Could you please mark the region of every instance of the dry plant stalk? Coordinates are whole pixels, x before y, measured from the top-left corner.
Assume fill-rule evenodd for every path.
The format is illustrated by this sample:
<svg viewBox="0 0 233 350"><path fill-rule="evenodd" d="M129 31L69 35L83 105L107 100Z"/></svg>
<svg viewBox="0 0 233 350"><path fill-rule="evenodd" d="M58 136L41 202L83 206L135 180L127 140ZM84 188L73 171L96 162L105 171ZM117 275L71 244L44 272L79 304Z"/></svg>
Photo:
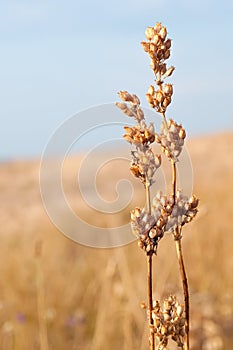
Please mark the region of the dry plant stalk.
<svg viewBox="0 0 233 350"><path fill-rule="evenodd" d="M148 306L143 305L148 311L148 317L150 337L149 338L150 350L155 350L155 337L157 338L157 350L166 349L169 339L175 341L178 348L189 350L189 297L188 284L183 257L181 239L182 241L182 227L193 219L197 212L198 200L194 195L189 198L177 188L177 163L184 144L186 133L183 127L171 119L167 120L166 111L171 102L173 93L173 85L163 82L171 76L175 68L173 66L167 67L166 61L170 57L171 39L167 38L167 30L160 22L153 27L147 28L145 33L147 40L141 43L144 50L151 58L150 68L154 71L156 87L151 84L146 95L149 105L161 115L162 119L160 133L156 133L153 122L147 125L143 111L140 105L140 101L136 94L131 94L126 91L120 91L119 96L122 101L115 103L125 114L135 120L136 126L124 126L125 132L124 139L131 144L131 173L141 181L145 188L146 204L145 208L135 208L131 213L131 229L138 239L138 245L145 253L147 257L148 273ZM179 264L184 297L184 306L178 303L175 296L171 296L161 305L159 301L153 301L152 259L157 253L158 243L166 233L171 233L175 241ZM172 178L171 193L167 194L158 191L155 197L151 199L150 190L156 170L161 166L161 155L155 155L151 146L154 142L158 143L171 164Z"/></svg>
<svg viewBox="0 0 233 350"><path fill-rule="evenodd" d="M36 267L37 289L37 305L38 321L39 325L40 345L40 349L43 350L49 350L48 340L47 327L46 321L44 315L45 305L44 284L44 279L43 272L41 266L42 250L43 246L43 242L39 240L35 243L34 258L35 256Z"/></svg>

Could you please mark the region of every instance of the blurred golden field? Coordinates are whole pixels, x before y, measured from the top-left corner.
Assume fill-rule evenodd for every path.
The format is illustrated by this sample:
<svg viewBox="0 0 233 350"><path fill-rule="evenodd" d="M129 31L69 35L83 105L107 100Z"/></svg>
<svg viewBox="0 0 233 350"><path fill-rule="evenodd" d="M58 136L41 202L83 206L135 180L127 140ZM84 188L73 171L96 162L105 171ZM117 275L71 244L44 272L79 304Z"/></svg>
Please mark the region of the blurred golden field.
<svg viewBox="0 0 233 350"><path fill-rule="evenodd" d="M0 223L1 233L0 258L0 349L7 350L47 349L118 350L141 350L148 349L147 323L145 311L140 309L140 302L146 299L146 258L135 242L126 246L112 249L98 249L82 246L68 239L57 230L50 221L43 207L40 196L38 176L39 170L39 160L3 163L0 166ZM233 348L233 164L232 160L233 144L233 133L228 133L196 138L188 142L187 148L191 156L194 173L194 192L200 199L200 212L191 224L184 228L183 244L191 297L191 350L216 350ZM161 299L175 292L181 301L179 275L174 244L170 236L166 236L160 243L157 256L154 260L154 272L155 298ZM71 193L71 203L84 220L106 227L122 224L129 221L129 210L138 205L143 205L143 196L142 185L135 182L135 191L132 202L117 216L100 214L85 207L78 193L74 192L72 180L68 170L65 174L65 190ZM132 180L128 170L109 165L108 169L99 178L98 183L99 191L111 201L114 178L123 176ZM79 163L80 159L74 157L70 163L71 168Z"/></svg>

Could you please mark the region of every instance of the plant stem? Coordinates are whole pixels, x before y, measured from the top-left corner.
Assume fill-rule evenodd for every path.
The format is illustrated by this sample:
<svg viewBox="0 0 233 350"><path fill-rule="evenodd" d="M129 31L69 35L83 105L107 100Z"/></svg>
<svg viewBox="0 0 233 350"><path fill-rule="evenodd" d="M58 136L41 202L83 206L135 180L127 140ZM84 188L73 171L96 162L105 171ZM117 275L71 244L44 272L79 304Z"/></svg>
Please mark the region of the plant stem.
<svg viewBox="0 0 233 350"><path fill-rule="evenodd" d="M152 255L154 254L149 253L147 256L147 273L148 293L148 306L149 316L148 314L149 320L149 327L150 337L149 335L150 343L150 350L155 350L155 342L153 330L153 320L152 316L153 302L152 282ZM150 190L150 185L148 181L147 181L145 186L146 194L146 203L149 214L151 213L151 209Z"/></svg>
<svg viewBox="0 0 233 350"><path fill-rule="evenodd" d="M185 307L185 329L186 333L185 344L185 350L189 350L189 297L188 282L186 273L185 269L183 256L182 249L181 239L179 239L175 241L176 245L176 249L179 262L180 270L182 281L184 297Z"/></svg>
<svg viewBox="0 0 233 350"><path fill-rule="evenodd" d="M146 257L148 258L147 262L148 274L148 300L149 318L149 322L150 340L150 350L154 350L155 348L155 342L154 335L152 327L153 323L152 313L153 305L152 286L152 254L150 254Z"/></svg>
<svg viewBox="0 0 233 350"><path fill-rule="evenodd" d="M150 192L150 187L149 183L146 183L145 187L146 195L146 204L148 213L151 214L151 207Z"/></svg>
<svg viewBox="0 0 233 350"><path fill-rule="evenodd" d="M175 204L176 194L176 189L177 175L176 164L173 160L171 161L172 167L172 195L174 200L174 204Z"/></svg>
<svg viewBox="0 0 233 350"><path fill-rule="evenodd" d="M179 263L181 278L182 282L184 299L185 307L185 330L186 334L185 343L185 350L189 350L189 297L188 282L184 264L184 261L182 252L181 233L180 229L178 227L174 233L174 235L176 246L177 255ZM173 160L171 163L172 165L172 195L174 199L174 203L175 205L176 197L177 175L177 171L176 164Z"/></svg>

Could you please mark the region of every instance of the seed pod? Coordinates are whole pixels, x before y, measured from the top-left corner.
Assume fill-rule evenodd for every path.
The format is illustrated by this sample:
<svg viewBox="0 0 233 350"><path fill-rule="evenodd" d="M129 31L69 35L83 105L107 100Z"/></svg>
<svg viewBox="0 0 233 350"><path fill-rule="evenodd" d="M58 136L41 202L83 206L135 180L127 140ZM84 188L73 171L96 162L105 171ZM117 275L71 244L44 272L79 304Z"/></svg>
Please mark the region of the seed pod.
<svg viewBox="0 0 233 350"><path fill-rule="evenodd" d="M171 39L167 39L165 43L165 46L167 50L170 49L171 45Z"/></svg>
<svg viewBox="0 0 233 350"><path fill-rule="evenodd" d="M165 40L167 33L166 27L162 27L160 31L159 30L159 34L162 40Z"/></svg>
<svg viewBox="0 0 233 350"><path fill-rule="evenodd" d="M158 329L160 327L161 323L160 319L155 315L153 318L154 320L154 324Z"/></svg>
<svg viewBox="0 0 233 350"><path fill-rule="evenodd" d="M133 111L129 108L126 109L128 110L123 111L127 116L131 117L135 116L134 115Z"/></svg>
<svg viewBox="0 0 233 350"><path fill-rule="evenodd" d="M116 102L116 106L122 110L123 112L128 109L127 104L126 103Z"/></svg>
<svg viewBox="0 0 233 350"><path fill-rule="evenodd" d="M185 336L185 330L182 328L179 333L179 335L184 336ZM183 344L182 343L182 345L183 345Z"/></svg>
<svg viewBox="0 0 233 350"><path fill-rule="evenodd" d="M166 97L163 102L162 105L164 108L167 108L168 106L171 102L171 98L170 97Z"/></svg>
<svg viewBox="0 0 233 350"><path fill-rule="evenodd" d="M141 42L141 44L145 52L148 52L150 47L150 44L146 42Z"/></svg>
<svg viewBox="0 0 233 350"><path fill-rule="evenodd" d="M151 245L150 244L147 244L147 246L146 246L146 252L149 253L150 251L153 250L153 247L151 247ZM152 248L152 249L151 248Z"/></svg>
<svg viewBox="0 0 233 350"><path fill-rule="evenodd" d="M157 234L155 229L151 229L149 233L149 236L152 240L155 236L156 237Z"/></svg>
<svg viewBox="0 0 233 350"><path fill-rule="evenodd" d="M137 105L140 105L140 101L137 95L136 94L132 94L133 103Z"/></svg>
<svg viewBox="0 0 233 350"><path fill-rule="evenodd" d="M157 46L159 44L160 40L160 38L158 34L155 34L152 39L152 43L153 43Z"/></svg>
<svg viewBox="0 0 233 350"><path fill-rule="evenodd" d="M127 142L132 143L133 141L132 136L131 138L128 134L124 134L123 137Z"/></svg>
<svg viewBox="0 0 233 350"><path fill-rule="evenodd" d="M163 91L166 95L171 96L173 93L173 88L172 84L165 84Z"/></svg>
<svg viewBox="0 0 233 350"><path fill-rule="evenodd" d="M164 309L167 311L171 310L171 304L169 300L164 300L164 304L163 302L164 306Z"/></svg>
<svg viewBox="0 0 233 350"><path fill-rule="evenodd" d="M162 103L164 99L164 97L162 91L157 91L156 94L156 100L160 103Z"/></svg>
<svg viewBox="0 0 233 350"><path fill-rule="evenodd" d="M172 66L166 71L165 76L167 77L171 76L173 72L175 69L176 68Z"/></svg>
<svg viewBox="0 0 233 350"><path fill-rule="evenodd" d="M154 52L156 49L156 47L154 43L150 43L149 50L149 51Z"/></svg>
<svg viewBox="0 0 233 350"><path fill-rule="evenodd" d="M165 60L169 58L170 56L170 50L167 50L164 55L164 58Z"/></svg>
<svg viewBox="0 0 233 350"><path fill-rule="evenodd" d="M122 100L128 102L133 102L133 99L131 95L126 91L122 91L118 92L118 94L121 99Z"/></svg>
<svg viewBox="0 0 233 350"><path fill-rule="evenodd" d="M134 132L134 131L131 127L125 126L124 127L124 131L125 129L126 133L131 134L135 133Z"/></svg>
<svg viewBox="0 0 233 350"><path fill-rule="evenodd" d="M135 212L133 213L137 216L135 217L140 217L141 215L141 211L142 213L141 208L137 207L136 207L133 212Z"/></svg>
<svg viewBox="0 0 233 350"><path fill-rule="evenodd" d="M155 59L156 57L155 53L152 51L148 51L148 53L151 59Z"/></svg>
<svg viewBox="0 0 233 350"><path fill-rule="evenodd" d="M186 135L185 129L183 128L182 127L179 131L179 136L181 139L185 139Z"/></svg>
<svg viewBox="0 0 233 350"><path fill-rule="evenodd" d="M154 28L150 27L148 27L145 32L145 34L148 40L151 40L154 35Z"/></svg>
<svg viewBox="0 0 233 350"><path fill-rule="evenodd" d="M163 219L164 218L160 217L157 222L156 225L158 228L162 228L164 223Z"/></svg>
<svg viewBox="0 0 233 350"><path fill-rule="evenodd" d="M176 312L178 316L181 316L183 312L183 306L182 305L178 305L177 308Z"/></svg>
<svg viewBox="0 0 233 350"><path fill-rule="evenodd" d="M157 73L158 69L159 69L159 65L153 60L151 60L150 65L151 69L155 72L153 73Z"/></svg>
<svg viewBox="0 0 233 350"><path fill-rule="evenodd" d="M150 105L154 106L154 102L153 104L154 100L151 94L147 93L146 96L147 100Z"/></svg>
<svg viewBox="0 0 233 350"><path fill-rule="evenodd" d="M166 65L166 63L162 63L164 64L160 64L160 71L163 76L165 74L167 70Z"/></svg>
<svg viewBox="0 0 233 350"><path fill-rule="evenodd" d="M159 33L162 27L162 26L161 22L157 22L155 26L154 25L154 29L155 33Z"/></svg>
<svg viewBox="0 0 233 350"><path fill-rule="evenodd" d="M137 115L139 119L139 120L143 120L144 118L144 113L140 107L137 111Z"/></svg>
<svg viewBox="0 0 233 350"><path fill-rule="evenodd" d="M166 326L162 325L161 329L161 333L162 335L166 335L167 334L167 330Z"/></svg>
<svg viewBox="0 0 233 350"><path fill-rule="evenodd" d="M191 205L191 208L194 209L198 206L198 203L199 201L197 197L193 195L190 199L189 201Z"/></svg>
<svg viewBox="0 0 233 350"><path fill-rule="evenodd" d="M154 95L155 90L153 85L150 85L149 89L148 90L148 94L153 95Z"/></svg>
<svg viewBox="0 0 233 350"><path fill-rule="evenodd" d="M165 321L170 321L171 319L171 317L169 313L166 312L163 314L164 318Z"/></svg>

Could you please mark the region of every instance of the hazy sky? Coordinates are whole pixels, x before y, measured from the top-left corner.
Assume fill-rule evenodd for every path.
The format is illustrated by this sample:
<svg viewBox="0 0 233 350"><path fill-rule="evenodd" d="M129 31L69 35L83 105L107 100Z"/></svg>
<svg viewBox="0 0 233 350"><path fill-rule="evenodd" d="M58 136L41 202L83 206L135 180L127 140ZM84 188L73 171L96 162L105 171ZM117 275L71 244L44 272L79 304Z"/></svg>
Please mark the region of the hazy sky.
<svg viewBox="0 0 233 350"><path fill-rule="evenodd" d="M149 57L143 52L140 43L144 38L145 28L160 21L167 26L169 35L173 40L172 55L170 61L177 68L171 80L174 84L174 94L173 103L168 115L180 122L187 128L189 134L215 132L219 130L233 129L233 47L232 43L233 33L233 2L228 0L216 1L175 1L103 0L95 1L53 0L21 1L1 0L0 5L0 29L1 63L0 85L1 101L1 136L0 159L34 156L40 155L49 137L57 127L61 123L68 117L82 110L98 104L113 102L118 99L116 94L118 90L125 89L137 93L140 97L144 106L148 106L144 97L149 85L153 82L153 76L149 67Z"/></svg>

